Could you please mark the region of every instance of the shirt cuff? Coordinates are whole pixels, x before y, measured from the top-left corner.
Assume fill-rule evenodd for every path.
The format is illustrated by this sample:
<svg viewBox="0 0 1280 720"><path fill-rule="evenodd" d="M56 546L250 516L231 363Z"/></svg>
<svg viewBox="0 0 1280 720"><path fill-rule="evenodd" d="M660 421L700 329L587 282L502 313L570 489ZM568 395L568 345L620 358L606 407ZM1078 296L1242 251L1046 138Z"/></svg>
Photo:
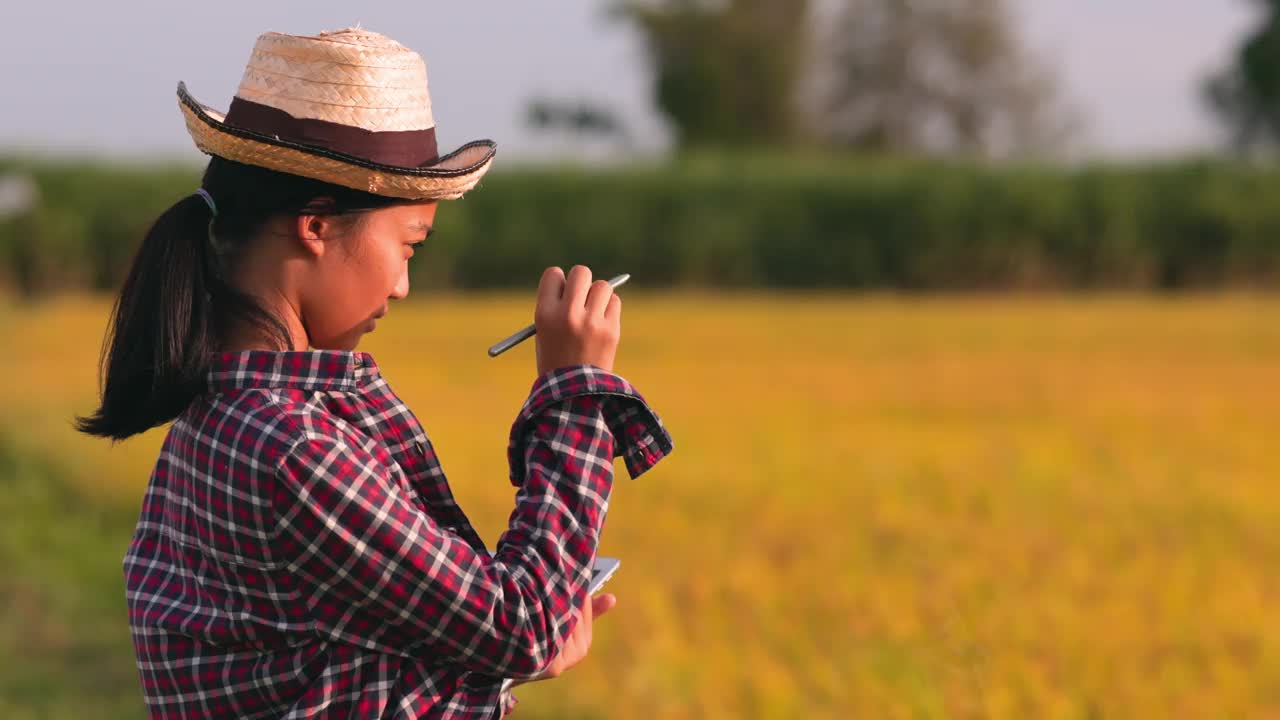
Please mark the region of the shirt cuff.
<svg viewBox="0 0 1280 720"><path fill-rule="evenodd" d="M622 457L632 480L645 472L673 450L674 444L661 419L632 385L622 377L590 364L579 364L559 368L542 374L536 380L511 430L508 448L510 479L513 485L520 486L524 476L523 457L526 436L533 420L545 409L568 398L586 396L600 396L602 415L614 438L613 458Z"/></svg>

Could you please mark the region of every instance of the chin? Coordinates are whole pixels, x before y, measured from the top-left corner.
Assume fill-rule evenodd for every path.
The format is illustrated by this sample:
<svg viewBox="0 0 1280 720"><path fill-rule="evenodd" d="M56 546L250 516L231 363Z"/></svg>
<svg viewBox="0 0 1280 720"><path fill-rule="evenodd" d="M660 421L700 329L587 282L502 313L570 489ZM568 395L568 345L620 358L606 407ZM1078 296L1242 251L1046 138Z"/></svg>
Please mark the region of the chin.
<svg viewBox="0 0 1280 720"><path fill-rule="evenodd" d="M311 337L312 346L318 349L324 349L348 351L354 351L364 336L376 329L376 323L370 319L357 324L349 325L341 330L335 335L327 335L321 338Z"/></svg>
<svg viewBox="0 0 1280 720"><path fill-rule="evenodd" d="M358 335L353 338L341 338L324 341L312 341L312 347L316 349L325 350L355 351L362 336Z"/></svg>

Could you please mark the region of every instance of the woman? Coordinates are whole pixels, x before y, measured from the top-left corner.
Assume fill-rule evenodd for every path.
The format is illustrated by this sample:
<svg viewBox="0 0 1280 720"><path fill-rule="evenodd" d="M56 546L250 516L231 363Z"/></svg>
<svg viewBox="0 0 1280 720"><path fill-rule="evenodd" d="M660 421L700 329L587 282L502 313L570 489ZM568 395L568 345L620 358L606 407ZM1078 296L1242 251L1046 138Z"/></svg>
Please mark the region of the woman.
<svg viewBox="0 0 1280 720"><path fill-rule="evenodd" d="M357 342L408 288L408 261L430 233L441 201L463 196L488 169L496 149L491 141L476 141L442 157L437 154L424 64L418 55L377 32L348 29L311 36L260 35L239 88L225 115L197 102L178 84L179 104L197 146L211 156L201 187L159 216L142 243L112 313L101 406L78 423L82 431L118 441L172 420L146 493L137 528L124 559L129 618L146 703L153 717L485 718L506 715L516 701L503 684L555 677L582 659L591 643L593 617L614 606L613 595L590 598L586 590L611 489L615 456L635 478L671 451L671 437L641 396L611 369L620 331L621 300L585 267L549 268L542 275L535 306L537 378L509 434L510 481L517 489L509 525L492 556L454 500L426 433Z"/></svg>

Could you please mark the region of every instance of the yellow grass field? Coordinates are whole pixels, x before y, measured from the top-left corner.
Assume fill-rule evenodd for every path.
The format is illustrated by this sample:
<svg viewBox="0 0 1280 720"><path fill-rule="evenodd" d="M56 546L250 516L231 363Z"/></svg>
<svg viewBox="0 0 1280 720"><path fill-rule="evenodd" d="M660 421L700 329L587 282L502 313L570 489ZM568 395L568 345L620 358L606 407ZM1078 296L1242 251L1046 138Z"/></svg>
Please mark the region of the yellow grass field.
<svg viewBox="0 0 1280 720"><path fill-rule="evenodd" d="M623 337L615 370L634 383L670 427L677 448L661 465L634 482L617 463L617 485L600 552L624 560L610 586L620 604L596 625L593 655L559 680L518 688L517 717L681 718L822 717L929 718L1280 718L1280 299L1245 296L1161 298L959 297L921 299L805 294L652 294L624 291ZM533 342L490 360L484 349L532 319L532 294L424 296L398 304L364 344L430 433L461 504L491 544L504 526L514 493L506 479L506 434L535 377ZM91 410L108 298L70 298L37 305L0 304L0 432L31 452L56 460L88 502L137 507L164 429L113 447L70 431L70 414ZM84 593L120 593L113 587L82 587Z"/></svg>

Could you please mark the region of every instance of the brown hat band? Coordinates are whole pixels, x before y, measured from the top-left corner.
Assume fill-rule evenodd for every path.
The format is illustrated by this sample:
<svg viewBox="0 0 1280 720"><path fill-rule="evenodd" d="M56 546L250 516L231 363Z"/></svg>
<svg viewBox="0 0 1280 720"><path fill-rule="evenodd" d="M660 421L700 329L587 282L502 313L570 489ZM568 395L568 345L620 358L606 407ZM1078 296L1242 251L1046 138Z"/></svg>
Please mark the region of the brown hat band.
<svg viewBox="0 0 1280 720"><path fill-rule="evenodd" d="M284 111L235 96L232 100L224 120L229 125L291 141L315 146L384 164L405 167L419 167L431 165L439 160L435 129L395 131L371 131L343 124L308 118L296 118Z"/></svg>

